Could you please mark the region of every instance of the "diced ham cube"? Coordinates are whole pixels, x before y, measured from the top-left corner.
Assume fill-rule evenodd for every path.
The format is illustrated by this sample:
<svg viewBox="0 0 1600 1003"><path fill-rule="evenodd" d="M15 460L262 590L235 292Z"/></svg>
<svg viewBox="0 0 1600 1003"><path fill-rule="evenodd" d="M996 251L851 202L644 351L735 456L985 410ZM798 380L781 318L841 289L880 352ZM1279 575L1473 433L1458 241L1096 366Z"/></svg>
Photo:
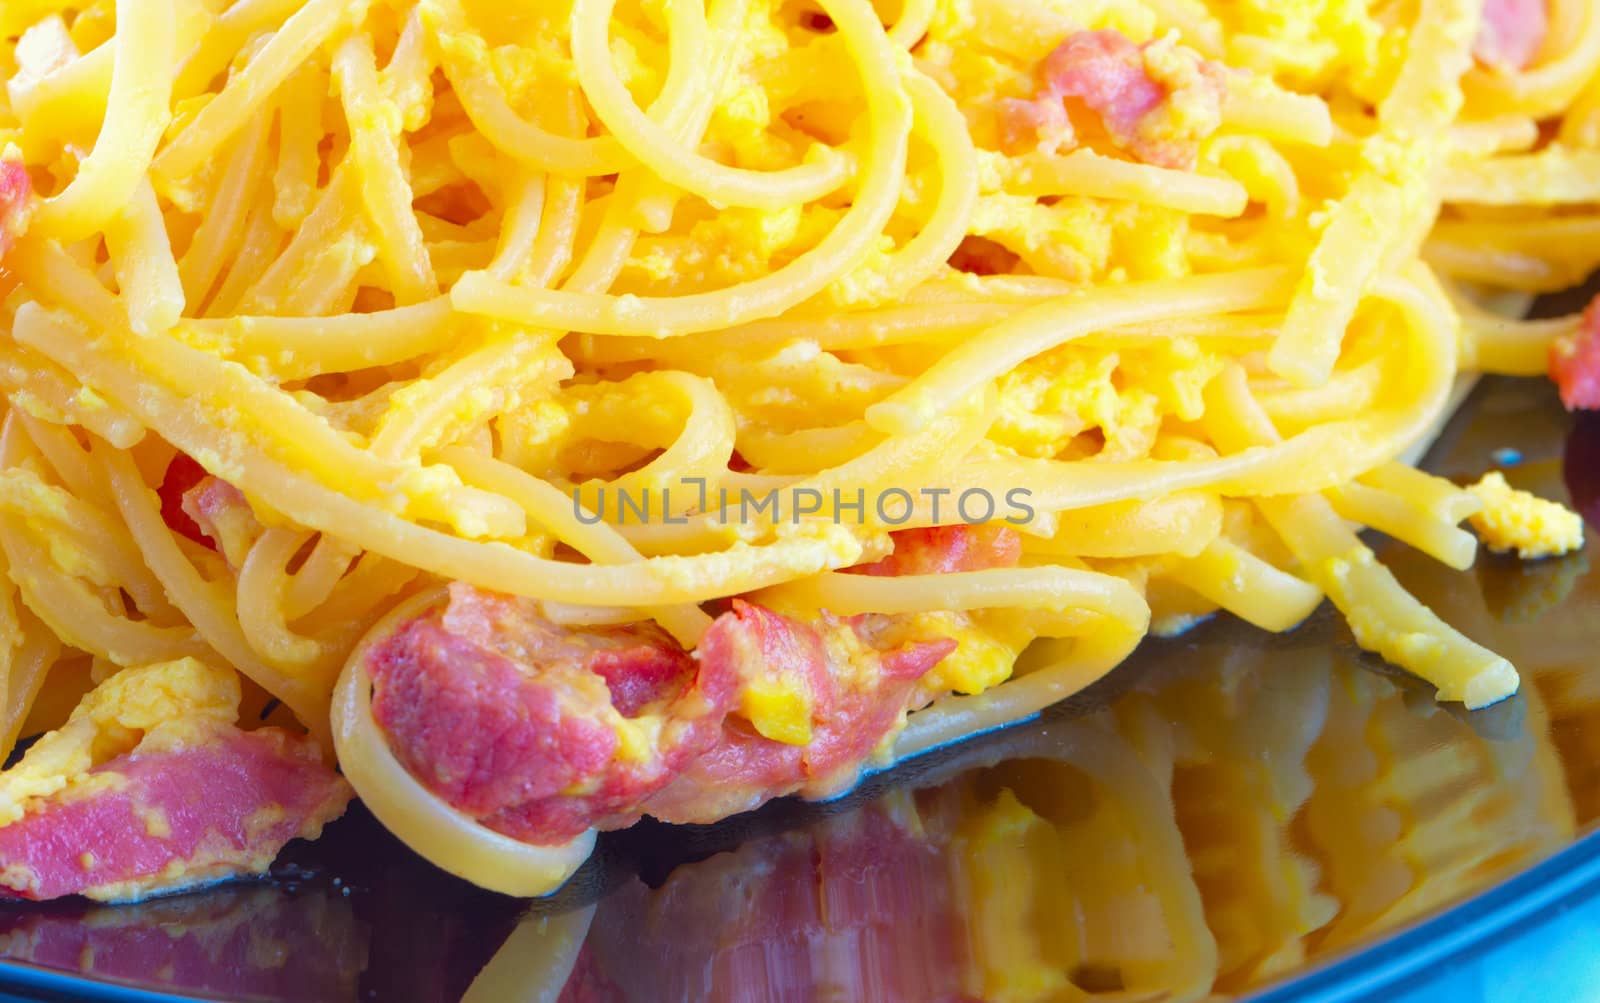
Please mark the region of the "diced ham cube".
<svg viewBox="0 0 1600 1003"><path fill-rule="evenodd" d="M1508 72L1522 71L1530 65L1541 48L1548 30L1547 0L1485 0L1480 28L1474 44L1473 53L1477 60L1489 67Z"/></svg>
<svg viewBox="0 0 1600 1003"><path fill-rule="evenodd" d="M347 784L323 763L313 741L270 728L246 733L218 723L195 723L171 735L158 728L130 753L115 757L51 797L32 803L21 820L0 828L0 894L39 900L77 894L107 900L129 900L263 871L291 838L316 838L326 823L342 814L352 794Z"/></svg>

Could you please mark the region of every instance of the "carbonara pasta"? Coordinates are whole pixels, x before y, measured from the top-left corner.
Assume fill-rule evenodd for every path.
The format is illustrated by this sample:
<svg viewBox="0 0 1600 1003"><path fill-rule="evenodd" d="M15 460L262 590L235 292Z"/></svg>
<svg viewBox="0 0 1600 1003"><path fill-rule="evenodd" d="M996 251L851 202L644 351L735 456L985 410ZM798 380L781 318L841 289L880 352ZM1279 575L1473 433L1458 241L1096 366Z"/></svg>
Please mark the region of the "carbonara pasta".
<svg viewBox="0 0 1600 1003"><path fill-rule="evenodd" d="M0 779L0 885L19 895L129 897L263 867L286 839L314 836L355 792L402 838L444 868L506 893L548 893L582 862L596 832L640 817L708 822L783 794L832 795L862 771L1032 714L1106 674L1149 634L1172 634L1219 610L1281 632L1330 599L1365 646L1474 708L1516 691L1516 670L1409 596L1358 535L1370 527L1461 569L1480 543L1539 556L1582 546L1576 515L1491 480L1469 490L1411 466L1476 372L1554 373L1575 405L1600 367L1600 321L1518 321L1531 295L1575 284L1600 262L1600 8L1583 0L1303 0L558 0L26 0L0 6L0 276L0 550L0 728L6 744L47 731ZM63 855L59 835L123 819L129 844ZM182 799L184 783L228 776L201 808Z"/></svg>

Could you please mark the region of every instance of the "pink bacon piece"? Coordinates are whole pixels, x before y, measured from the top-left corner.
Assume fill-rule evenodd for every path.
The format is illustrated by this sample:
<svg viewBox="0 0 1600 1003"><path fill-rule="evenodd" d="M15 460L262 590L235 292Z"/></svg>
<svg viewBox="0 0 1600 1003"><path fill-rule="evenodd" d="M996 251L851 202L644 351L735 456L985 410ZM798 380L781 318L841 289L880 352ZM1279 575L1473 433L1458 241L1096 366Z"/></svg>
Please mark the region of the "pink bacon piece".
<svg viewBox="0 0 1600 1003"><path fill-rule="evenodd" d="M588 829L629 826L644 812L674 821L711 821L823 778L848 777L905 710L919 679L955 646L953 641L918 641L877 651L876 684L860 690L841 685L824 649L824 632L853 630L851 623L823 615L809 624L741 600L711 625L693 657L652 625L568 630L542 619L533 604L457 584L445 609L407 622L371 650L367 665L374 682L373 716L400 760L431 792L497 831L534 844L562 843ZM815 726L812 743L801 747L765 739L732 713L743 681L778 673L803 682L810 692ZM645 754L624 755L613 711L625 718L658 718Z"/></svg>
<svg viewBox="0 0 1600 1003"><path fill-rule="evenodd" d="M672 779L685 762L711 745L733 698L733 680L695 661L668 636L650 624L568 631L541 618L530 603L456 584L444 611L408 621L372 650L367 664L374 681L373 714L399 759L434 794L500 832L534 843L563 843L614 813L629 811ZM620 741L607 711L612 707L625 718L651 711L670 722L644 761L623 761L618 755Z"/></svg>
<svg viewBox="0 0 1600 1003"><path fill-rule="evenodd" d="M347 784L323 764L313 742L272 728L245 733L227 726L211 726L196 740L167 743L147 739L139 747L92 770L87 783L74 785L32 807L22 819L0 829L0 888L12 896L40 900L75 894L117 900L134 899L262 870L291 838L315 838L327 822L341 815L352 794Z"/></svg>
<svg viewBox="0 0 1600 1003"><path fill-rule="evenodd" d="M1096 117L1113 141L1142 161L1162 167L1187 169L1193 166L1198 150L1198 136L1188 135L1162 122L1160 114L1173 96L1165 85L1152 77L1144 59L1148 44L1136 45L1115 29L1072 33L1046 57L1039 69L1043 84L1030 100L1008 100L1001 108L1008 140L1015 144L1030 134L1045 144L1057 146L1074 138L1064 102L1071 99ZM1214 104L1219 102L1225 81L1221 67L1204 60L1198 62L1198 77L1193 85L1205 89L1204 97Z"/></svg>
<svg viewBox="0 0 1600 1003"><path fill-rule="evenodd" d="M875 683L860 689L842 685L827 658L822 632L852 630L871 647L874 635L854 624L823 615L815 625L803 623L754 604L735 599L733 611L718 618L702 640L698 653L702 664L741 679L777 671L807 681L813 701L813 736L805 746L771 742L734 717L725 722L718 743L687 766L678 780L644 804L642 811L664 821L685 823L710 822L757 806L770 798L805 788L815 791L838 791L849 785L873 749L888 734L917 691L917 681L957 646L954 640L913 642L878 652L879 670Z"/></svg>
<svg viewBox="0 0 1600 1003"><path fill-rule="evenodd" d="M1596 297L1583 312L1577 332L1572 336L1559 339L1550 346L1548 361L1549 375L1558 387L1562 401L1569 410L1600 410L1600 297Z"/></svg>
<svg viewBox="0 0 1600 1003"><path fill-rule="evenodd" d="M1112 135L1121 141L1136 134L1141 120L1155 111L1166 98L1166 91L1150 77L1144 67L1141 49L1116 30L1077 32L1063 41L1043 62L1043 75L1050 93L1055 96L1077 98L1098 115Z"/></svg>
<svg viewBox="0 0 1600 1003"><path fill-rule="evenodd" d="M1548 32L1548 17L1547 0L1485 0L1479 32L1474 43L1473 53L1479 62L1497 70L1514 72L1526 69L1537 55Z"/></svg>
<svg viewBox="0 0 1600 1003"><path fill-rule="evenodd" d="M206 481L209 475L199 463L185 453L178 453L169 464L158 490L163 521L171 529L184 537L211 549L217 548L215 542L190 511L189 493Z"/></svg>
<svg viewBox="0 0 1600 1003"><path fill-rule="evenodd" d="M31 180L24 164L18 159L8 157L0 160L0 258L4 255L27 228L32 190Z"/></svg>
<svg viewBox="0 0 1600 1003"><path fill-rule="evenodd" d="M188 521L169 519L168 524L177 531L189 535L184 528L191 525L199 535L193 538L204 545L221 551L233 567L241 567L251 546L264 528L255 517L243 492L228 481L204 473L202 468L202 476L180 494L178 512Z"/></svg>

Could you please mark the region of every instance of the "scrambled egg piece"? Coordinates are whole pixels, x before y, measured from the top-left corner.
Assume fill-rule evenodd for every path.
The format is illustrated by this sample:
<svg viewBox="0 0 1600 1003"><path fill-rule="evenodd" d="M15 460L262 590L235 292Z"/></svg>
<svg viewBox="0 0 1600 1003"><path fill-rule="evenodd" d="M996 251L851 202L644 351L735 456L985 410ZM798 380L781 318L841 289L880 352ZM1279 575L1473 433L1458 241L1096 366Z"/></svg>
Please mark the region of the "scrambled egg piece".
<svg viewBox="0 0 1600 1003"><path fill-rule="evenodd" d="M953 692L971 695L979 694L1003 682L1011 676L1017 656L1036 636L1023 618L1008 611L932 611L905 615L893 629L893 644L903 644L924 641L955 640L957 647L937 663L922 679L922 686L931 693Z"/></svg>
<svg viewBox="0 0 1600 1003"><path fill-rule="evenodd" d="M1239 3L1213 6L1230 30L1226 63L1258 72L1290 85L1314 89L1341 72L1358 72L1377 66L1385 33L1369 12L1366 0L1240 0Z"/></svg>
<svg viewBox="0 0 1600 1003"><path fill-rule="evenodd" d="M1146 456L1166 415L1190 422L1204 413L1203 390L1222 369L1220 358L1199 349L1193 338L1175 338L1160 341L1151 348L1111 352L1069 344L1021 365L999 379L1000 414L990 434L991 440L1026 457L1045 458L1071 455L1075 437L1088 430L1100 429L1105 443L1095 454L1107 459L1128 459Z"/></svg>
<svg viewBox="0 0 1600 1003"><path fill-rule="evenodd" d="M1017 657L1032 639L1032 632L1014 623L1007 625L981 613L936 612L923 614L919 618L929 629L929 637L945 636L956 640L957 648L934 666L924 680L928 687L937 691L947 690L972 695L981 693L1003 682L1011 676Z"/></svg>
<svg viewBox="0 0 1600 1003"><path fill-rule="evenodd" d="M812 719L813 703L809 689L801 682L784 674L777 676L764 676L750 680L742 691L739 711L764 738L790 745L808 745L812 738Z"/></svg>
<svg viewBox="0 0 1600 1003"><path fill-rule="evenodd" d="M1077 434L1090 427L1111 428L1117 424L1119 401L1113 378L1119 359L1114 353L1090 359L1066 349L1059 349L1010 371L999 379L1000 414L991 432L991 439L1027 457L1046 458L1060 454Z"/></svg>
<svg viewBox="0 0 1600 1003"><path fill-rule="evenodd" d="M551 398L530 402L521 408L504 413L495 421L502 447L502 458L526 470L540 471L552 468L562 450L567 444L574 421L572 413L559 401Z"/></svg>
<svg viewBox="0 0 1600 1003"><path fill-rule="evenodd" d="M146 733L158 728L178 729L197 721L235 722L241 693L238 676L232 669L215 667L191 658L125 669L117 672L87 694L62 727L41 737L17 765L0 775L0 826L22 818L28 799L49 796L73 784L93 781L85 776L96 765L133 749Z"/></svg>
<svg viewBox="0 0 1600 1003"><path fill-rule="evenodd" d="M1191 272L1188 246L1191 233L1189 215L1172 209L1127 202L1113 207L1113 232L1114 260L1120 263L1107 274L1114 280L1143 280L1180 277Z"/></svg>
<svg viewBox="0 0 1600 1003"><path fill-rule="evenodd" d="M91 531L100 520L96 511L64 489L45 483L36 472L25 467L15 467L0 474L0 509L18 516L26 522L36 538L48 546L52 562L67 574L105 587L117 581L116 575L108 561L108 556L89 544ZM19 568L24 588L30 585L27 568Z"/></svg>
<svg viewBox="0 0 1600 1003"><path fill-rule="evenodd" d="M995 241L1019 257L1035 273L1087 282L1103 274L1115 249L1111 203L1085 198L1064 198L1048 206L1031 197L1001 194L979 197L971 221L969 233Z"/></svg>
<svg viewBox="0 0 1600 1003"><path fill-rule="evenodd" d="M1493 470L1468 489L1483 502L1483 510L1469 518L1470 522L1488 548L1497 552L1516 551L1519 557L1526 559L1561 555L1580 549L1584 542L1583 522L1579 515L1562 505L1511 487L1500 472Z"/></svg>
<svg viewBox="0 0 1600 1003"><path fill-rule="evenodd" d="M1143 53L1144 67L1150 78L1166 90L1169 97L1146 122L1141 123L1140 130L1150 140L1195 143L1212 135L1222 125L1222 98L1215 71L1192 49L1178 44L1176 36L1170 34L1152 42Z"/></svg>
<svg viewBox="0 0 1600 1003"><path fill-rule="evenodd" d="M970 234L993 241L1019 257L1033 272L1077 282L1138 280L1180 276L1189 273L1188 251L1191 217L1177 211L1135 203L1066 196L1048 205L1028 196L998 193L980 195L972 219Z"/></svg>
<svg viewBox="0 0 1600 1003"><path fill-rule="evenodd" d="M1204 393L1211 380L1223 370L1223 364L1219 357L1201 349L1194 338L1156 338L1152 349L1123 353L1120 369L1123 379L1130 385L1141 387L1157 398L1163 410L1186 422L1198 421L1204 412Z"/></svg>

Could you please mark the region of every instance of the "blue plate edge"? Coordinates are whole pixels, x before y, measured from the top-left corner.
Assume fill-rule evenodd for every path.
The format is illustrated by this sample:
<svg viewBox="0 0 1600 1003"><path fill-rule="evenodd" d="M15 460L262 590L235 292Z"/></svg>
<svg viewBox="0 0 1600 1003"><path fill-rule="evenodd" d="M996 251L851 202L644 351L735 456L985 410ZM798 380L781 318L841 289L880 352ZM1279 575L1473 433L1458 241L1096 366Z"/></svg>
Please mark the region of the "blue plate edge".
<svg viewBox="0 0 1600 1003"><path fill-rule="evenodd" d="M1393 993L1419 980L1437 975L1453 960L1493 939L1502 939L1541 923L1562 905L1580 897L1593 899L1600 886L1600 831L1593 831L1534 865L1490 887L1398 929L1376 941L1355 945L1344 953L1241 998L1241 1003L1336 1003L1392 997Z"/></svg>

